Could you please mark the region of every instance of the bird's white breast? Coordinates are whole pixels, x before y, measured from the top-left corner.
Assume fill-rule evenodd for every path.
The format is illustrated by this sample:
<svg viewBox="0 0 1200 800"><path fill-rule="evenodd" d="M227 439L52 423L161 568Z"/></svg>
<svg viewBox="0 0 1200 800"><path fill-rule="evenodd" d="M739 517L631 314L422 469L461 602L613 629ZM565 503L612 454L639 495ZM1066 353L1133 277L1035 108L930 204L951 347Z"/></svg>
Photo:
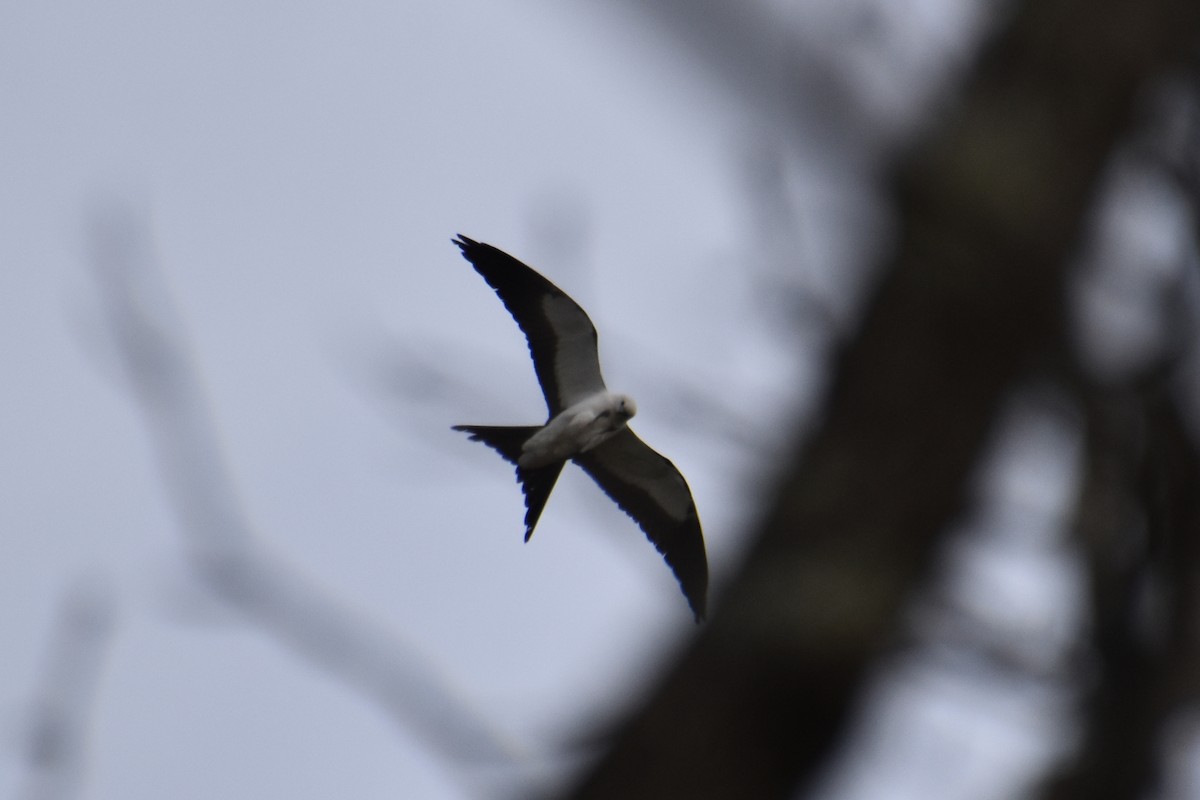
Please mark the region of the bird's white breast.
<svg viewBox="0 0 1200 800"><path fill-rule="evenodd" d="M629 417L617 412L625 398L607 391L600 391L561 411L523 445L519 463L524 468L534 468L565 460L597 446L624 427Z"/></svg>

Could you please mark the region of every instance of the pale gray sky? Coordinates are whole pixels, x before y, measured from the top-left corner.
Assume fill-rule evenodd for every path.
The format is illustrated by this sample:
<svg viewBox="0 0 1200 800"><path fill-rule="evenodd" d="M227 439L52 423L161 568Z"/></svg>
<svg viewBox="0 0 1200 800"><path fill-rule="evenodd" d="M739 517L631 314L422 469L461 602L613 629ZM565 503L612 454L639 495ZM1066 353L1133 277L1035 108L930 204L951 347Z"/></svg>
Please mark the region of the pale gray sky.
<svg viewBox="0 0 1200 800"><path fill-rule="evenodd" d="M449 428L452 423L534 423L544 411L522 337L505 310L448 240L459 231L526 260L575 296L596 321L607 382L638 399L637 431L683 470L698 500L717 592L754 511L765 449L788 434L789 410L812 403L822 362L784 322L787 306L770 282L782 250L799 258L833 310L846 303L847 277L886 225L871 197L870 165L848 166L844 155L786 145L760 98L741 97L629 4L544 2L88 3L9 2L0 12L0 360L0 532L0 796L13 796L29 772L17 749L26 704L39 684L61 599L82 578L113 589L116 619L93 709L85 798L450 798L488 796L515 779L449 763L358 695L221 608L191 576L140 413L123 379L90 266L88 215L119 200L143 219L200 369L224 453L251 523L265 543L347 605L419 649L485 719L537 754L629 701L671 647L692 631L689 612L669 571L638 531L578 470L567 470L530 544L521 544L523 505L509 467ZM972 21L928 0L883 15L897 29L890 49L845 48L848 100L902 130L968 47ZM769 3L815 53L833 34L851 38L873 3ZM755 175L767 162L795 216L794 231L766 230ZM529 774L543 779L571 762L536 758ZM716 405L692 413L683 401L697 389ZM1017 745L999 752L1001 766L1025 757Z"/></svg>
<svg viewBox="0 0 1200 800"><path fill-rule="evenodd" d="M661 376L720 383L724 401L750 419L788 387L769 370L774 332L747 316L750 270L737 260L746 225L732 150L745 132L726 104L680 61L656 55L652 34L583 2L566 10L549 3L64 3L9 3L0 15L0 217L1 374L0 421L3 553L0 566L0 727L16 745L23 704L36 687L60 598L83 575L112 584L118 613L92 723L86 797L454 797L467 790L444 764L367 703L204 598L187 569L142 422L122 379L89 266L87 217L115 197L143 214L203 375L228 461L250 518L263 538L346 603L419 646L496 725L537 747L562 726L583 727L654 663L664 641L688 633L689 613L669 572L638 531L581 475L566 475L532 543L521 545L521 497L507 465L448 429L455 422L538 422L543 409L519 330L448 240L458 231L498 245L537 266L585 302L601 331L608 380L641 399L638 431L683 468L697 493L716 571L744 513L745 460L719 431L695 435L673 422ZM387 370L405 369L404 354L426 359L459 383L426 401L383 393ZM11 796L27 768L12 748L0 752L0 794ZM554 253L552 233L566 230L565 253Z"/></svg>

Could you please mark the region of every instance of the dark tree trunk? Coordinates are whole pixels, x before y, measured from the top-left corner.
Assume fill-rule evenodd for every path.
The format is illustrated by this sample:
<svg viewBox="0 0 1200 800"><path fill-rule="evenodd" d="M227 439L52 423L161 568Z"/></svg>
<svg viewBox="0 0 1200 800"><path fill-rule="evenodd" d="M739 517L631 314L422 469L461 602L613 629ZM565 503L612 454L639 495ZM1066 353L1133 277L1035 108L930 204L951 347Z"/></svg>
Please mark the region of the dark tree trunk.
<svg viewBox="0 0 1200 800"><path fill-rule="evenodd" d="M1040 0L1023 4L985 52L956 109L897 173L900 237L857 334L838 356L823 424L783 474L746 560L697 639L618 734L611 748L568 795L574 798L768 798L789 796L815 774L839 742L868 669L897 626L898 615L925 573L947 524L962 510L965 486L1006 393L1034 367L1045 367L1062 347L1064 274L1105 162L1134 115L1136 94L1198 39L1200 3L1192 0Z"/></svg>

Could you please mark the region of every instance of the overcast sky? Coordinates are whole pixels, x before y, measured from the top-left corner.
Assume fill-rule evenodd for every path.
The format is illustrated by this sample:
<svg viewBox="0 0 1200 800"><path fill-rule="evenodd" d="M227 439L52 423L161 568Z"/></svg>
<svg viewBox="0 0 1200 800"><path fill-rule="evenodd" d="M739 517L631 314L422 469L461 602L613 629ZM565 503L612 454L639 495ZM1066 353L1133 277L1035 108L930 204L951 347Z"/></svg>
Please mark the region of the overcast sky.
<svg viewBox="0 0 1200 800"><path fill-rule="evenodd" d="M847 297L845 268L860 261L886 223L860 189L832 177L844 165L778 146L772 108L710 72L627 4L522 2L64 3L8 2L0 11L0 457L0 796L13 796L30 771L19 749L28 703L45 679L64 598L80 588L113 600L113 619L91 717L84 796L96 798L473 798L574 763L548 756L627 703L693 626L673 576L635 527L576 469L565 472L530 544L521 544L523 505L509 466L449 425L540 423L544 408L523 339L501 304L449 242L456 232L496 245L533 265L580 301L598 326L607 383L638 399L637 432L681 467L697 497L717 593L753 516L772 452L819 390L820 359L771 282L774 256L807 265L835 320ZM497 775L446 760L420 735L213 600L192 574L145 425L122 371L93 271L88 224L124 207L147 237L190 348L245 515L261 540L340 602L415 649L473 712L534 755L528 773ZM910 27L888 50L843 53L863 107L907 125L920 92L967 48L966 23L932 1L898 4ZM855 27L857 4L798 3L797 41L818 44ZM759 206L772 184L797 206L768 209L788 222L772 229ZM1055 428L1032 438L1070 452L1073 432ZM1017 742L1000 752L1007 767L1031 757ZM1060 490L1072 480L1051 457L1045 469Z"/></svg>
<svg viewBox="0 0 1200 800"><path fill-rule="evenodd" d="M86 797L462 797L481 789L368 703L210 600L191 577L139 410L124 382L91 270L88 218L119 200L144 224L195 355L243 506L260 537L339 599L421 650L487 719L536 751L567 731L580 735L658 661L664 644L690 632L690 614L669 571L636 529L577 471L565 475L531 544L521 544L523 505L510 469L491 452L448 430L451 423L538 423L544 409L518 328L449 241L457 231L501 247L536 266L585 304L599 328L608 383L639 398L638 432L679 464L696 492L717 580L750 505L747 442L778 418L791 374L778 375L777 330L752 312L755 290L737 247L749 233L737 156L755 133L682 58L663 56L654 34L592 4L512 3L13 3L0 10L0 323L2 327L0 417L3 553L0 578L0 795L11 796L28 771L17 749L25 705L42 679L62 599L81 579L112 590L117 610L92 717ZM691 430L671 399L675 380L716 393L747 430Z"/></svg>

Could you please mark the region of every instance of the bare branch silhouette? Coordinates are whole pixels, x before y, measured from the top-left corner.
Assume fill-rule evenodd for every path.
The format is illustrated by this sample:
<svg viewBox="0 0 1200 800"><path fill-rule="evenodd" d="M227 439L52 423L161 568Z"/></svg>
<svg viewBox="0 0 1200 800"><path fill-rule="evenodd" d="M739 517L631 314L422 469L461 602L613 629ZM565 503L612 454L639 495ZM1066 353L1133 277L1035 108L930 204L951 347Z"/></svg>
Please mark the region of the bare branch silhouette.
<svg viewBox="0 0 1200 800"><path fill-rule="evenodd" d="M67 800L80 795L86 764L90 716L114 624L114 602L107 584L93 580L80 580L63 597L45 654L40 685L37 690L26 731L25 753L28 771L17 796L23 800Z"/></svg>
<svg viewBox="0 0 1200 800"><path fill-rule="evenodd" d="M887 272L867 308L863 326L837 359L824 424L809 443L797 445L746 559L701 635L619 733L614 746L568 795L575 798L788 797L810 785L840 743L870 667L896 631L900 613L927 573L947 526L962 510L968 480L1005 396L1032 371L1050 365L1062 348L1064 275L1106 160L1132 120L1138 89L1180 57L1200 31L1200 7L1190 0L1041 1L1024 4L984 55L958 109L904 166L897 183L901 235Z"/></svg>
<svg viewBox="0 0 1200 800"><path fill-rule="evenodd" d="M108 209L92 228L94 266L129 380L140 403L192 565L207 585L261 631L366 698L444 758L473 764L516 767L518 755L515 745L490 727L448 678L447 672L429 661L414 645L341 603L315 581L291 567L263 542L245 517L223 461L218 438L205 403L205 393L182 330L182 324L155 267L146 234L129 212Z"/></svg>
<svg viewBox="0 0 1200 800"><path fill-rule="evenodd" d="M1080 376L1075 388L1088 422L1086 469L1073 532L1084 555L1089 584L1091 619L1085 639L1091 658L1079 745L1047 778L1040 795L1048 800L1131 800L1153 794L1172 796L1165 758L1171 724L1200 700L1200 505L1195 491L1200 482L1200 450L1197 446L1194 411L1189 420L1185 378L1189 361L1195 369L1198 299L1184 290L1193 279L1194 253L1180 253L1182 263L1172 279L1155 288L1156 314L1165 332L1157 353L1118 381L1101 382ZM1142 264L1122 264L1135 274ZM1146 168L1161 167L1152 158Z"/></svg>
<svg viewBox="0 0 1200 800"><path fill-rule="evenodd" d="M1131 800L1162 789L1159 758L1165 726L1172 714L1200 700L1200 635L1196 624L1200 610L1200 509L1195 492L1200 482L1200 457L1161 375L1144 387L1090 392L1088 466L1077 533L1087 555L1093 614L1090 637L1099 678L1085 705L1084 739L1078 753L1047 784L1042 796L1050 800Z"/></svg>

